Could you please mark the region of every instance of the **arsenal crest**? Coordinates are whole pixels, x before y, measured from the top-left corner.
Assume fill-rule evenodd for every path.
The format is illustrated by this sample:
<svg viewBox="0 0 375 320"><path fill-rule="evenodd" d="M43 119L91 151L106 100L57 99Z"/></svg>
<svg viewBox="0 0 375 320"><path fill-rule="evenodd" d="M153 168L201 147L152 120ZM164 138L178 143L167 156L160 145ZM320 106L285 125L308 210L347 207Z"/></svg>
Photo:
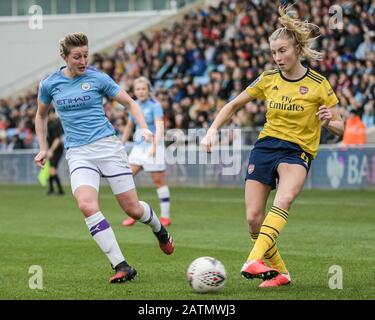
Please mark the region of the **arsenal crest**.
<svg viewBox="0 0 375 320"><path fill-rule="evenodd" d="M307 87L303 86L300 87L300 92L302 95L306 94L309 90Z"/></svg>

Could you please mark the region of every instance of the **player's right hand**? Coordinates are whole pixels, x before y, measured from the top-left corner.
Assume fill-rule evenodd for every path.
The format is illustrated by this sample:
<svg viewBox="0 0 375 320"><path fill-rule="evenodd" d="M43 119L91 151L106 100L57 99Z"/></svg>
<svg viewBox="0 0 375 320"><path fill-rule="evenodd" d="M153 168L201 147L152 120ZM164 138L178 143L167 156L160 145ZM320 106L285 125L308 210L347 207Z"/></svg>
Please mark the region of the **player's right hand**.
<svg viewBox="0 0 375 320"><path fill-rule="evenodd" d="M141 129L141 135L147 143L148 142L153 142L154 138L154 136L152 132L148 129Z"/></svg>
<svg viewBox="0 0 375 320"><path fill-rule="evenodd" d="M320 106L317 113L316 114L321 122L321 125L324 127L328 126L329 123L332 119L332 113L325 105L321 105L323 106Z"/></svg>
<svg viewBox="0 0 375 320"><path fill-rule="evenodd" d="M43 168L45 163L47 159L47 151L44 150L40 150L38 154L35 156L34 160L37 165L42 168Z"/></svg>
<svg viewBox="0 0 375 320"><path fill-rule="evenodd" d="M204 137L201 142L201 146L208 152L212 152L212 149L216 141L217 137L217 130L215 129L209 129Z"/></svg>

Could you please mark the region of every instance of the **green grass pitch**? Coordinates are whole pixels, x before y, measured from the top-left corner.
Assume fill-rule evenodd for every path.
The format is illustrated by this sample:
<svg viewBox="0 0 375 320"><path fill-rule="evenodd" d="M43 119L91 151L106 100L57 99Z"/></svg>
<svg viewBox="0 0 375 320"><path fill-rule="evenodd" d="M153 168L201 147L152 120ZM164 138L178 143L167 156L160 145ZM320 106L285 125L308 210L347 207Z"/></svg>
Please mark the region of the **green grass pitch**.
<svg viewBox="0 0 375 320"><path fill-rule="evenodd" d="M91 238L83 219L68 188L66 196L45 196L45 190L35 186L2 186L0 188L0 238L1 248L0 271L0 299L87 299L154 300L163 299L186 300L209 300L302 299L375 299L375 278L373 273L375 262L375 199L373 191L303 191L290 212L288 224L279 238L278 245L293 279L293 284L284 288L258 289L259 280L250 281L241 277L239 271L250 250L250 243L244 209L242 189L192 188L171 188L173 225L169 229L175 238L176 249L172 257L162 254L149 227L140 224L124 229L120 224L125 217L108 187L102 187L100 201L102 210L114 230L127 261L137 269L138 275L134 281L118 285L109 285L107 281L113 273L108 261ZM216 294L198 294L193 292L186 279L186 271L190 262L200 256L212 256L222 261L227 270L228 278L224 288ZM341 266L343 273L343 289L329 289L329 268L334 265ZM43 271L43 290L29 289L29 280L32 275L29 271L31 265L40 265ZM148 202L159 212L155 188L138 188L139 198ZM272 203L273 193L267 207Z"/></svg>

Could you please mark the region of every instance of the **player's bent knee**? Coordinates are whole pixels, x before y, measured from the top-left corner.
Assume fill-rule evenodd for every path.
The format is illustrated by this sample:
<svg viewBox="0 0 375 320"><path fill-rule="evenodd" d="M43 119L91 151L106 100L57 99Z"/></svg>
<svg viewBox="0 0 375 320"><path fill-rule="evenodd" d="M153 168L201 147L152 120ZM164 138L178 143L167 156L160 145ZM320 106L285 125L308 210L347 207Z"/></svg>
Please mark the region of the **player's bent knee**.
<svg viewBox="0 0 375 320"><path fill-rule="evenodd" d="M261 226L263 222L264 218L264 213L250 210L247 210L247 221L252 231L253 230L258 230Z"/></svg>
<svg viewBox="0 0 375 320"><path fill-rule="evenodd" d="M143 214L143 207L138 203L140 202L133 202L125 205L124 210L130 217L134 219L139 220Z"/></svg>
<svg viewBox="0 0 375 320"><path fill-rule="evenodd" d="M288 211L296 197L297 196L292 193L285 193L287 194L280 195L275 198L274 205L281 208Z"/></svg>
<svg viewBox="0 0 375 320"><path fill-rule="evenodd" d="M78 206L81 212L85 214L87 216L92 215L98 212L99 211L99 207L98 206L95 202L89 201L84 201L84 200L78 202Z"/></svg>
<svg viewBox="0 0 375 320"><path fill-rule="evenodd" d="M160 188L164 186L166 184L164 184L160 181L154 181L154 184L156 188Z"/></svg>
<svg viewBox="0 0 375 320"><path fill-rule="evenodd" d="M160 175L156 176L154 176L152 177L154 185L158 188L162 187L166 185L165 179L162 175L158 176Z"/></svg>
<svg viewBox="0 0 375 320"><path fill-rule="evenodd" d="M163 181L161 181L157 183L154 183L155 187L159 189L160 188L166 186L166 183Z"/></svg>

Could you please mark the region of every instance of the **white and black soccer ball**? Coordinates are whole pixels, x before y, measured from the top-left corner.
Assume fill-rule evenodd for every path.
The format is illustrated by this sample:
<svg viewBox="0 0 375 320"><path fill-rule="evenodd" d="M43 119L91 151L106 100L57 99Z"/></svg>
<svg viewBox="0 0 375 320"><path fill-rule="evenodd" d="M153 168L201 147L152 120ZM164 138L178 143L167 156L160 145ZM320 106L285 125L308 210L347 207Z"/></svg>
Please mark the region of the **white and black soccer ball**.
<svg viewBox="0 0 375 320"><path fill-rule="evenodd" d="M192 262L189 266L187 272L187 277L190 284L193 289L197 292L203 293L216 291L223 287L225 283L227 277L225 268L223 264L218 260L212 257L199 257Z"/></svg>

